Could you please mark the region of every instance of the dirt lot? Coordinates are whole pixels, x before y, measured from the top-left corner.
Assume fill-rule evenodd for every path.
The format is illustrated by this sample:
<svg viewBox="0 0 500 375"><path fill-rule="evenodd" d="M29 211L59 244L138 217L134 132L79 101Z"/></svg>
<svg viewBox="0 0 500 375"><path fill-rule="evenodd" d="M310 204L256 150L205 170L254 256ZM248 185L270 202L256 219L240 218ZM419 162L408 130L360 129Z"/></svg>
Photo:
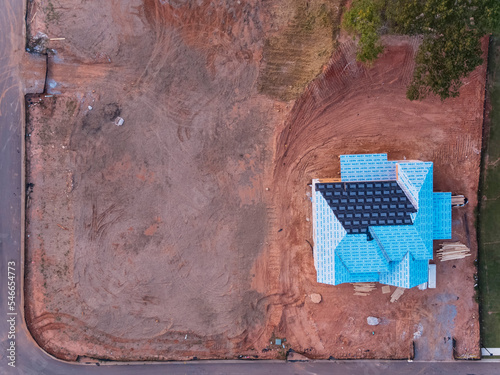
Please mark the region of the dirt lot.
<svg viewBox="0 0 500 375"><path fill-rule="evenodd" d="M409 290L393 305L379 287L367 297L353 296L353 285L329 286L316 284L311 248L312 228L308 185L313 177L336 177L339 170L338 154L361 152L388 152L391 159L410 158L435 161L435 189L466 194L471 204L453 212L453 235L476 250L474 215L479 168L485 68L481 66L467 81L460 98L441 103L435 99L410 104L403 95L410 76L417 40L390 38L384 56L369 70L355 63L353 42L343 41L330 60L324 32L334 35L340 3L312 1L307 25L294 21L307 3L299 1L188 3L181 1L64 2L64 6L53 0L38 0L29 4L30 35L40 32L65 40L43 41L43 47L57 51L49 58L48 93L55 96L28 97L27 161L28 185L26 277L26 317L32 334L42 347L61 358L75 360L80 356L123 360L213 358L282 358L289 347L315 358L409 358L415 337L418 358L451 358L451 338L456 340L456 356L477 356L479 352L479 325L474 293L474 257L438 265L438 289L425 291ZM284 44L295 26L309 52L290 56L288 66L276 49ZM323 71L296 101L290 100L324 65ZM383 324L374 328L365 324L367 315L382 317ZM313 305L308 295L321 292L324 301ZM287 338L282 346L270 345L272 337ZM126 121L120 128L112 122L119 115Z"/></svg>

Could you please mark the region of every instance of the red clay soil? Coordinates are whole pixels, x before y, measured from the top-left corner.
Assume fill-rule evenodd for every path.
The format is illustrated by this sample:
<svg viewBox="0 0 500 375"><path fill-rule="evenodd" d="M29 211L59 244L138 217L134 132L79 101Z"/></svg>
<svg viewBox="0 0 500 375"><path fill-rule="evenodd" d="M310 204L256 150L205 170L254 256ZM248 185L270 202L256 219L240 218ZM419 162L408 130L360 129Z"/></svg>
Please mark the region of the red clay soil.
<svg viewBox="0 0 500 375"><path fill-rule="evenodd" d="M480 158L485 76L485 65L478 68L465 82L459 98L442 102L433 97L417 103L405 100L405 88L411 78L417 39L391 37L386 39L386 50L372 68L367 69L354 62L355 48L350 42L341 45L323 74L311 84L294 106L287 121L277 131L273 188L276 216L271 245L258 260L258 270L254 285L270 294L279 295L281 303L277 303L271 312L268 330L287 337L294 349L318 358L332 356L336 358L403 358L409 356L411 344L415 337L417 359L441 359L479 357L479 335L478 312L474 289L476 268L474 262L477 251L474 210L476 206ZM470 202L466 207L453 209L453 240L460 240L471 248L473 256L462 260L441 263L437 262L437 289L421 291L416 288L406 291L397 303L391 304L388 295L382 295L380 287L369 296L354 296L352 285L329 286L316 283L313 259L311 254L312 228L309 184L312 178L339 177L340 167L338 156L342 154L387 152L390 160L410 159L434 161L434 190L466 195ZM365 323L368 316L381 317L385 324L373 328ZM324 302L316 306L306 297L312 293L321 293ZM451 339L456 341L455 352L451 352ZM482 47L487 50L487 39Z"/></svg>
<svg viewBox="0 0 500 375"><path fill-rule="evenodd" d="M311 178L338 177L340 153L388 152L390 159L434 160L435 189L467 195L471 204L453 211L453 236L476 250L474 215L479 169L485 66L478 68L465 83L460 97L443 103L433 98L415 104L405 99L405 87L411 76L417 40L389 38L385 54L369 70L354 62L354 44L343 42L320 74L296 101L282 102L284 79L260 93L266 63L265 40L281 31L268 29L279 1L266 8L256 2L187 5L180 1L65 2L65 8L52 1L38 0L29 11L31 35L41 30L50 37L65 37L64 41L48 41L49 57L48 91L54 94L28 97L27 160L26 319L33 336L45 350L63 359L76 360L80 356L118 360L154 360L204 358L282 358L289 348L315 358L409 358L414 337L420 358L452 357L445 337L456 339L456 356L479 356L478 308L474 298L474 257L438 264L438 288L434 290L409 290L394 304L378 288L367 297L353 296L353 285L329 286L316 283L312 252L311 204L308 195ZM368 326L365 319L371 315L383 319L379 327ZM313 305L308 295L320 292L323 302ZM125 120L121 127L113 123L117 115ZM280 347L273 338L286 339Z"/></svg>

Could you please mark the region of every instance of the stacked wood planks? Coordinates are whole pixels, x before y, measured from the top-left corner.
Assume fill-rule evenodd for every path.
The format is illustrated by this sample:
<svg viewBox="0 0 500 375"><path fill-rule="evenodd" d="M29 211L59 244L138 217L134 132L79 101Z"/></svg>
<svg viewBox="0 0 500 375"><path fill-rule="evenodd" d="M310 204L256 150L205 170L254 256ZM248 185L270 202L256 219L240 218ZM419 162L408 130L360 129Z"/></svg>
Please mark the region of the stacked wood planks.
<svg viewBox="0 0 500 375"><path fill-rule="evenodd" d="M442 261L461 259L471 255L470 250L467 246L458 242L448 243L442 244L441 249L437 250L437 257Z"/></svg>
<svg viewBox="0 0 500 375"><path fill-rule="evenodd" d="M363 296L367 296L372 290L376 289L375 283L353 283L354 289L354 295Z"/></svg>
<svg viewBox="0 0 500 375"><path fill-rule="evenodd" d="M339 178L320 178L322 179L318 179L318 183L336 183L341 182L341 179Z"/></svg>
<svg viewBox="0 0 500 375"><path fill-rule="evenodd" d="M465 197L462 195L455 195L457 196L452 196L451 201L452 206L464 206L466 202Z"/></svg>

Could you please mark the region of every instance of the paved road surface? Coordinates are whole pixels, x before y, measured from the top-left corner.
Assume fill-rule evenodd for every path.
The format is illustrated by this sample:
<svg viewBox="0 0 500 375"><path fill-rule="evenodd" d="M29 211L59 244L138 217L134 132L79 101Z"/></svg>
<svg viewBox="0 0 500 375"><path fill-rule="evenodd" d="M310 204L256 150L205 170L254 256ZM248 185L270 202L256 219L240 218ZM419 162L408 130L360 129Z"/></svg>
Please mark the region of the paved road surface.
<svg viewBox="0 0 500 375"><path fill-rule="evenodd" d="M17 293L15 315L9 316L16 319L17 324L21 319L19 306L20 300L20 287L21 277L19 268L21 256L21 190L22 134L23 112L22 90L18 78L18 58L24 51L15 49L23 46L22 35L23 5L22 0L10 3L8 1L0 0L0 286L1 290L0 299L0 338L1 344L0 361L0 374L7 373L6 355L9 341L7 335L9 328L7 312L7 262L15 261Z"/></svg>
<svg viewBox="0 0 500 375"><path fill-rule="evenodd" d="M303 363L226 361L133 365L79 365L58 361L45 354L32 339L23 322L21 301L22 281L20 268L22 257L22 206L21 196L24 192L21 175L22 165L22 129L24 125L24 102L22 88L18 78L18 63L24 51L23 25L24 19L24 0L0 0L0 286L1 290L0 305L0 374L38 375L121 374L254 374L343 374L369 375L396 374L400 375L411 374L476 374L495 375L500 373L500 364L492 362L409 363L401 361L326 361ZM8 312L7 284L8 278L7 271L8 262L15 262L16 276L16 309ZM10 342L8 335L10 325L7 320L12 317L16 318L15 359L15 367L10 367L8 359ZM8 315L9 312L18 315Z"/></svg>

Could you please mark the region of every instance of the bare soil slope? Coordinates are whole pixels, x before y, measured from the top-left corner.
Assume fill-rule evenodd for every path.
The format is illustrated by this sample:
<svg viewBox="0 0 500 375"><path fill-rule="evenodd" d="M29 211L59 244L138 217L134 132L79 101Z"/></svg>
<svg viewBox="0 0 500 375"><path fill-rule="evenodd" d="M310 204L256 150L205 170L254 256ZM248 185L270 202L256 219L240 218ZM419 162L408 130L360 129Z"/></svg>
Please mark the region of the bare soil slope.
<svg viewBox="0 0 500 375"><path fill-rule="evenodd" d="M438 265L438 290L410 290L394 305L377 289L368 297L354 297L350 284L337 287L316 284L310 242L312 237L307 183L314 177L335 177L339 169L337 155L356 152L388 152L391 158L415 158L435 161L435 188L467 194L472 204L454 212L454 235L476 250L472 211L477 189L485 67L480 67L466 83L460 98L441 103L433 99L413 104L404 99L404 88L411 74L416 40L389 38L386 52L373 68L366 69L354 62L354 45L343 42L330 60L315 53L326 49L323 31L334 32L340 4L311 2L313 17L300 40L310 46L308 55L289 55L297 70L275 69L283 61L267 49L276 40L286 40L306 2L199 2L136 0L115 2L38 0L30 3L28 18L32 37L40 31L48 36L31 42L49 49L48 95L28 97L28 184L26 278L26 317L32 334L42 347L61 358L74 360L81 356L122 360L256 357L281 358L289 347L317 358L405 358L411 355L411 340L420 323L424 328L420 339L448 356L449 345L439 346L444 336L457 338L457 355L478 354L477 306L473 297L473 259ZM275 99L292 97L327 63L323 73L311 83L295 103ZM365 324L367 315L381 316L385 324L372 329ZM321 293L324 301L314 305L308 296L312 291ZM119 127L112 122L118 115L126 121ZM286 338L282 345L275 345L275 337Z"/></svg>

